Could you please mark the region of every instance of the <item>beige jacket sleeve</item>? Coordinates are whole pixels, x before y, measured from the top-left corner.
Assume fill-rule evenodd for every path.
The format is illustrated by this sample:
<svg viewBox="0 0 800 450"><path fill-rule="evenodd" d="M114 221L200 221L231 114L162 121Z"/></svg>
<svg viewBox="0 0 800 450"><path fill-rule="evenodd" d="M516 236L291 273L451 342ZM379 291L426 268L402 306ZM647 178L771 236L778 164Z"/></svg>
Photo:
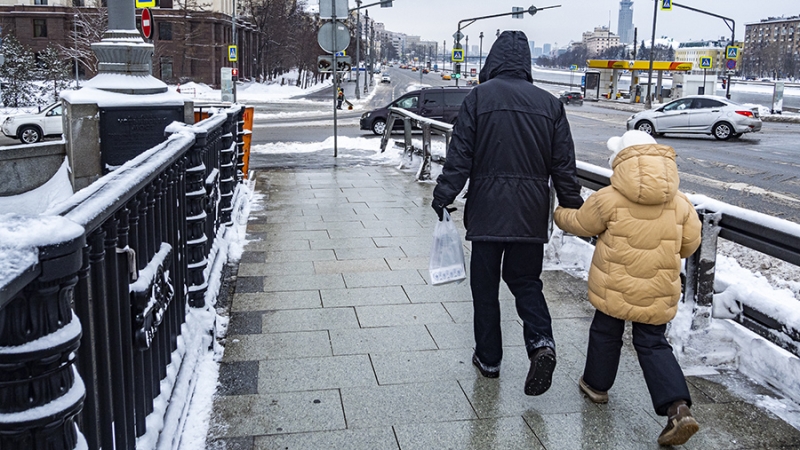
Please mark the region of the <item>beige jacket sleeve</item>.
<svg viewBox="0 0 800 450"><path fill-rule="evenodd" d="M603 211L600 190L590 196L579 209L571 209L558 206L554 214L554 220L559 228L566 232L570 233L577 236L589 237L598 235L606 230L607 218Z"/></svg>
<svg viewBox="0 0 800 450"><path fill-rule="evenodd" d="M699 247L701 243L701 230L702 226L697 213L693 205L683 193L678 194L686 201L687 207L687 212L684 219L683 226L683 233L680 252L681 258L686 258L692 255Z"/></svg>

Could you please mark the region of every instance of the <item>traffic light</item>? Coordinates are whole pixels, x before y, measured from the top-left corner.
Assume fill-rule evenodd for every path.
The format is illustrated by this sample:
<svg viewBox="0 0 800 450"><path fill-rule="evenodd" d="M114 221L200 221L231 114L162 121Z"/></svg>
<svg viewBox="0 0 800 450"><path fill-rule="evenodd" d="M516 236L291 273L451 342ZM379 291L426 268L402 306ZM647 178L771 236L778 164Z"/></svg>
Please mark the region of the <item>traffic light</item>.
<svg viewBox="0 0 800 450"><path fill-rule="evenodd" d="M232 68L231 74L232 76L232 81L238 81L238 78L239 72L238 68Z"/></svg>
<svg viewBox="0 0 800 450"><path fill-rule="evenodd" d="M454 71L456 75L460 75L461 73L461 65L460 63L456 63L455 66L455 71Z"/></svg>

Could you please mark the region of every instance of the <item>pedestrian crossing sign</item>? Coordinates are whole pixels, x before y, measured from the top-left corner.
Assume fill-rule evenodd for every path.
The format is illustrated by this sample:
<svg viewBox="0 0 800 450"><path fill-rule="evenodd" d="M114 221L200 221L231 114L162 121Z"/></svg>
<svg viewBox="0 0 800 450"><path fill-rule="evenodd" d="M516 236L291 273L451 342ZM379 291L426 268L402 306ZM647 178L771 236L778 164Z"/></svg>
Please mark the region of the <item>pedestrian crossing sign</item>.
<svg viewBox="0 0 800 450"><path fill-rule="evenodd" d="M727 46L726 49L726 58L729 59L737 59L738 55L738 52L739 48L734 46Z"/></svg>
<svg viewBox="0 0 800 450"><path fill-rule="evenodd" d="M147 8L155 8L156 6L156 0L135 0L135 7L140 9Z"/></svg>
<svg viewBox="0 0 800 450"><path fill-rule="evenodd" d="M238 49L237 45L229 45L228 48L228 59L230 62L234 62L238 61Z"/></svg>
<svg viewBox="0 0 800 450"><path fill-rule="evenodd" d="M701 57L700 60L700 67L704 69L707 69L712 67L712 57Z"/></svg>
<svg viewBox="0 0 800 450"><path fill-rule="evenodd" d="M660 0L661 6L661 10L667 11L671 11L673 6L672 0Z"/></svg>
<svg viewBox="0 0 800 450"><path fill-rule="evenodd" d="M464 60L464 50L462 49L453 49L452 52L452 56L451 61L456 62L463 62Z"/></svg>

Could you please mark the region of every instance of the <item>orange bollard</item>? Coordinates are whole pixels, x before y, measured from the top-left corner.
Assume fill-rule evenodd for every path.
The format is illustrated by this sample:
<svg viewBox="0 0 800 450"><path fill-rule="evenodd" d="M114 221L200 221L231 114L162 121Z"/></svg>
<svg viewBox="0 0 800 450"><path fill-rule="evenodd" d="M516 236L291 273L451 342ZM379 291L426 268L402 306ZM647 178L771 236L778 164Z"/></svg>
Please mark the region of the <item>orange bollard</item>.
<svg viewBox="0 0 800 450"><path fill-rule="evenodd" d="M254 113L254 107L245 107L243 118L244 123L243 126L244 131L243 138L243 174L245 179L247 179L249 167L249 158L252 134Z"/></svg>

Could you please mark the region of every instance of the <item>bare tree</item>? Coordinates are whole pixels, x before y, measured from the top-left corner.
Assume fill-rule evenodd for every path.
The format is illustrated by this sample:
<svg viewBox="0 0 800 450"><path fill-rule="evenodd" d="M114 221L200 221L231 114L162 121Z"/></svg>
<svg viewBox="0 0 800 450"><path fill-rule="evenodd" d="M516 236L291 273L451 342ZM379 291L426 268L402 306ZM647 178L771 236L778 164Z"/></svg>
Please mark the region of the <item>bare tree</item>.
<svg viewBox="0 0 800 450"><path fill-rule="evenodd" d="M213 54L213 52L199 51L200 47L207 47L210 45L208 40L204 38L201 28L201 22L192 20L192 16L198 12L206 11L211 7L211 3L207 3L200 0L176 0L175 4L179 7L175 10L180 17L179 22L182 30L174 35L178 37L177 42L172 41L185 50L182 54L182 62L179 68L177 75L181 80L185 79L193 72L191 66L192 62L208 60L203 55ZM160 57L163 45L172 45L159 42L155 51L156 57Z"/></svg>
<svg viewBox="0 0 800 450"><path fill-rule="evenodd" d="M77 59L79 63L87 72L96 73L98 64L97 57L90 47L92 43L100 42L107 28L107 8L100 6L100 1L94 0L92 7L79 7L73 8L73 19L75 23L70 33L69 46L57 45L57 48L64 57L71 60Z"/></svg>

